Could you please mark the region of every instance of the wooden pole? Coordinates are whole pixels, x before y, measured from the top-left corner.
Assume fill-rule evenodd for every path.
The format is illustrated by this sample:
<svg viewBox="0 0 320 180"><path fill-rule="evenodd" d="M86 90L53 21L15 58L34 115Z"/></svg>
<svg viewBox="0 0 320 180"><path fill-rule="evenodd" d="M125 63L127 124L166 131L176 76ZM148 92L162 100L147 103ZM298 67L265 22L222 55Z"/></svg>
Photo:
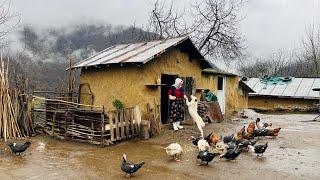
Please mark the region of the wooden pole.
<svg viewBox="0 0 320 180"><path fill-rule="evenodd" d="M101 146L104 147L104 136L105 126L104 119L105 115L104 112L105 114L104 105L103 107L103 113L101 113Z"/></svg>

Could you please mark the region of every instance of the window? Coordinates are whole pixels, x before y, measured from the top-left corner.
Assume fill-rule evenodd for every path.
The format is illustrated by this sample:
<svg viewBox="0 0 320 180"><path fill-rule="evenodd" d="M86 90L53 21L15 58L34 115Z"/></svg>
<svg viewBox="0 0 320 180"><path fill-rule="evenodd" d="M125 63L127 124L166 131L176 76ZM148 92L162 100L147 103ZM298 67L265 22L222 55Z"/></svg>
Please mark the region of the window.
<svg viewBox="0 0 320 180"><path fill-rule="evenodd" d="M219 75L218 80L218 90L223 90L223 77L220 77Z"/></svg>

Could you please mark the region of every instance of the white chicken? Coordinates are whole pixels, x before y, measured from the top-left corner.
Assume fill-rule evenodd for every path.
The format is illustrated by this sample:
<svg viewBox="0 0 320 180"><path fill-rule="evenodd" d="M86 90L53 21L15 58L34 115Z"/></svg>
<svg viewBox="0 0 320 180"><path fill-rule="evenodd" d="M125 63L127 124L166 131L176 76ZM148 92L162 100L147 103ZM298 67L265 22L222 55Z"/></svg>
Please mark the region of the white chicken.
<svg viewBox="0 0 320 180"><path fill-rule="evenodd" d="M180 159L179 159L181 155L183 152L181 145L177 143L173 143L168 146L169 147L164 148L166 151L167 155L172 156L175 161L180 161Z"/></svg>
<svg viewBox="0 0 320 180"><path fill-rule="evenodd" d="M218 153L223 154L225 154L227 151L228 145L226 144L221 140L216 143L216 148L215 149Z"/></svg>
<svg viewBox="0 0 320 180"><path fill-rule="evenodd" d="M198 146L199 151L209 151L210 147L209 142L208 144L207 140L203 139L200 139L198 142L197 146Z"/></svg>

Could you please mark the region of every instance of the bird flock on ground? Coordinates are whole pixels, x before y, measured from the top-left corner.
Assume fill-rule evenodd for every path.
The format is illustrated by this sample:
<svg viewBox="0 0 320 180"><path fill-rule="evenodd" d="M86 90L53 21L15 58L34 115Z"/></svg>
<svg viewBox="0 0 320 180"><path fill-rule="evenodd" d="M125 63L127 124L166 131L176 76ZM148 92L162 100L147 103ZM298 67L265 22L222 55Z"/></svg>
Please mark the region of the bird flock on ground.
<svg viewBox="0 0 320 180"><path fill-rule="evenodd" d="M219 160L223 159L230 160L234 160L243 152L255 153L258 157L262 156L268 147L268 142L262 144L258 144L258 140L263 136L267 136L275 138L277 137L281 129L282 128L277 128L271 129L272 123L262 123L259 117L255 122L250 122L247 127L243 126L238 132L223 137L215 132L214 131L205 137L197 137L191 136L191 140L193 145L197 146L198 152L196 158L202 162L198 165L208 165L215 157L219 157ZM180 144L176 143L172 143L164 149L169 157L170 156L174 161L180 161L180 158L183 153L183 150ZM124 172L131 175L137 171L143 166L144 162L136 164L126 161L126 156L124 153L121 168Z"/></svg>

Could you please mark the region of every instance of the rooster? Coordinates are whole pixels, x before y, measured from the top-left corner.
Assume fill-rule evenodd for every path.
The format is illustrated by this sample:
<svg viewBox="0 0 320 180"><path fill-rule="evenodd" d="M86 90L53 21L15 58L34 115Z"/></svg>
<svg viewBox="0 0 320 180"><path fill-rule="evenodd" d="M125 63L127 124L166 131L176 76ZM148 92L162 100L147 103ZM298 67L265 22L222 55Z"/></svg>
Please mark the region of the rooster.
<svg viewBox="0 0 320 180"><path fill-rule="evenodd" d="M126 154L123 154L123 158L121 166L121 170L127 174L129 174L131 177L131 173L132 174L138 171L138 170L146 163L142 161L141 163L136 164L130 163L132 162L127 161Z"/></svg>
<svg viewBox="0 0 320 180"><path fill-rule="evenodd" d="M20 155L21 153L25 151L30 147L31 143L31 142L28 141L23 144L18 143L14 143L10 141L6 144L8 145L12 152L13 153L16 155Z"/></svg>
<svg viewBox="0 0 320 180"><path fill-rule="evenodd" d="M254 138L255 124L256 123L253 122L249 123L249 124L247 128L247 132L244 137L246 139L253 139Z"/></svg>

